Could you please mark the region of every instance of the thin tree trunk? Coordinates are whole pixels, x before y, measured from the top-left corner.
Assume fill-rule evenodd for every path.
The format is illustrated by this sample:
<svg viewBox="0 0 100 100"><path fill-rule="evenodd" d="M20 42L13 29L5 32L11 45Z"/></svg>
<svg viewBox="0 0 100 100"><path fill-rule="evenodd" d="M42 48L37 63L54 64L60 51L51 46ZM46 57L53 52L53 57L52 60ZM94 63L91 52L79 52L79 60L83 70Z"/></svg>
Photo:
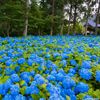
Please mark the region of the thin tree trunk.
<svg viewBox="0 0 100 100"><path fill-rule="evenodd" d="M98 26L97 25L99 24L99 20L100 14L99 16L100 10L100 0L99 3L97 4L99 4L96 16L96 24L95 31L95 35L97 35L98 31Z"/></svg>
<svg viewBox="0 0 100 100"><path fill-rule="evenodd" d="M85 29L85 36L87 36L87 32L88 24L88 17L87 17Z"/></svg>
<svg viewBox="0 0 100 100"><path fill-rule="evenodd" d="M68 36L70 32L70 25L72 13L72 5L70 5L70 9L69 16L68 27Z"/></svg>
<svg viewBox="0 0 100 100"><path fill-rule="evenodd" d="M25 22L25 28L23 34L25 36L27 36L28 28L28 15L29 11L28 13L29 9L29 0L26 0L26 9Z"/></svg>
<svg viewBox="0 0 100 100"><path fill-rule="evenodd" d="M51 22L51 26L50 35L53 35L54 29L54 12L55 0L52 0L52 15Z"/></svg>
<svg viewBox="0 0 100 100"><path fill-rule="evenodd" d="M61 24L62 22L61 26L60 35L63 35L64 25L64 6L63 4L63 8L62 12L63 10L63 15L61 21L62 21Z"/></svg>
<svg viewBox="0 0 100 100"><path fill-rule="evenodd" d="M87 36L87 34L88 22L89 16L90 18L89 13L90 5L91 1L88 1L87 6L88 4L87 11L85 14L86 18L86 22L85 31L85 36Z"/></svg>
<svg viewBox="0 0 100 100"><path fill-rule="evenodd" d="M9 36L10 30L10 25L8 25L7 30L7 34L8 38L10 35Z"/></svg>
<svg viewBox="0 0 100 100"><path fill-rule="evenodd" d="M73 31L75 35L76 33L76 19L77 15L76 11L77 9L77 5L74 5L74 10L75 8L74 12L74 16L73 25Z"/></svg>
<svg viewBox="0 0 100 100"><path fill-rule="evenodd" d="M39 37L41 34L41 32L39 27L38 26L38 31Z"/></svg>
<svg viewBox="0 0 100 100"><path fill-rule="evenodd" d="M2 31L3 36L5 37L5 33L6 32Z"/></svg>
<svg viewBox="0 0 100 100"><path fill-rule="evenodd" d="M60 35L63 35L64 25L64 21L61 26L61 30Z"/></svg>

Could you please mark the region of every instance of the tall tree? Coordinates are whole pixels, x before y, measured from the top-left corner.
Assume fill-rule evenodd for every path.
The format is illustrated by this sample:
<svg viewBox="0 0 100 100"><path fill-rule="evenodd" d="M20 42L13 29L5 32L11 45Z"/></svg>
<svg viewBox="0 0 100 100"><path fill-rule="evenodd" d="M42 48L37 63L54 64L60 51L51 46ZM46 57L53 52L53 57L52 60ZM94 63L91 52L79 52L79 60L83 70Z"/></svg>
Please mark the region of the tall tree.
<svg viewBox="0 0 100 100"><path fill-rule="evenodd" d="M29 19L28 18L29 14L30 2L29 0L25 0L25 5L26 3L25 7L26 5L25 17L25 28L23 34L25 36L27 36L28 28L28 23Z"/></svg>
<svg viewBox="0 0 100 100"><path fill-rule="evenodd" d="M9 0L5 0L1 3L0 4L0 29L2 32L0 33L7 35L8 36L12 34L10 33L15 33L13 32L18 33L16 32L21 33L21 27L23 22L23 18L22 9L21 1L17 0L18 1ZM20 28L20 32L19 30Z"/></svg>
<svg viewBox="0 0 100 100"><path fill-rule="evenodd" d="M73 6L73 12L74 10L73 17L73 33L76 34L76 26L78 14L78 12L80 8L83 3L84 0L73 0L72 4Z"/></svg>
<svg viewBox="0 0 100 100"><path fill-rule="evenodd" d="M58 10L60 10L60 15L57 16L61 16L61 25L60 34L63 35L64 27L65 14L65 9L67 2L67 0L61 0L58 2L59 4L60 5Z"/></svg>
<svg viewBox="0 0 100 100"><path fill-rule="evenodd" d="M72 4L70 4L69 16L68 25L68 36L70 32L70 24L72 16Z"/></svg>
<svg viewBox="0 0 100 100"><path fill-rule="evenodd" d="M87 37L87 33L88 21L92 14L93 8L96 2L94 1L96 0L87 0L89 1L86 0L85 3L86 3L86 7L84 8L86 8L85 13L86 24L85 25L85 34Z"/></svg>
<svg viewBox="0 0 100 100"><path fill-rule="evenodd" d="M99 24L100 12L100 0L97 0L98 8L97 7L96 19L96 24L95 31L95 35L97 35L98 31L98 26L97 25Z"/></svg>
<svg viewBox="0 0 100 100"><path fill-rule="evenodd" d="M55 4L55 0L52 0L52 8L51 21L51 26L50 35L53 35L54 29L54 15L55 9L54 8Z"/></svg>

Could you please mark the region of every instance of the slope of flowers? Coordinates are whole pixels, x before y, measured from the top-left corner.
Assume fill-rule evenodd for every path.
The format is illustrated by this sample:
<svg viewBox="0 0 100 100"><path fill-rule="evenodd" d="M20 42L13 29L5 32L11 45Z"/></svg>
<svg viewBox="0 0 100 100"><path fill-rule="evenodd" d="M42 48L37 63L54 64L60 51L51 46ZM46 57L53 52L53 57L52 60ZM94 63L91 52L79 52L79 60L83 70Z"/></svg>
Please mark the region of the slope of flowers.
<svg viewBox="0 0 100 100"><path fill-rule="evenodd" d="M95 37L89 36L91 37L75 36L28 36L30 37L16 38L0 38L0 100L100 100L100 37Z"/></svg>

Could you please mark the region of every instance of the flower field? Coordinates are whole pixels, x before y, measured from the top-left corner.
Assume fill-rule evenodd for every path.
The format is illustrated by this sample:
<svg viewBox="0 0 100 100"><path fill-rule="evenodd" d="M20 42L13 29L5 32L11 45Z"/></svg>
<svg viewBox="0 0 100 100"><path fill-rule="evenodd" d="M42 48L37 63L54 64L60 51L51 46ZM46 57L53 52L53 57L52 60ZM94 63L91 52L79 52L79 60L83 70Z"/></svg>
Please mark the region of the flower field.
<svg viewBox="0 0 100 100"><path fill-rule="evenodd" d="M0 100L100 100L100 38L99 36L95 37L91 36L90 37L78 36L28 36L30 37L14 38L0 38Z"/></svg>

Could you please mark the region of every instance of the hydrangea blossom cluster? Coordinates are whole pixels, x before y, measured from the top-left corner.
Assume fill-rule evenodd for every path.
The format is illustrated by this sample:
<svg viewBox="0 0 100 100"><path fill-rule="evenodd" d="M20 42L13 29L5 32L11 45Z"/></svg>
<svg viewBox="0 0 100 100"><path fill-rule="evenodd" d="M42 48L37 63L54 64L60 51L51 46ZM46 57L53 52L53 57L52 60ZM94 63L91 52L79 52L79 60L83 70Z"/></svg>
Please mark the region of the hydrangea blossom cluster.
<svg viewBox="0 0 100 100"><path fill-rule="evenodd" d="M35 100L33 99L40 100L64 100L68 99L73 100L99 100L100 96L99 94L100 90L99 91L100 77L100 54L99 56L100 48L100 41L99 37L87 37L89 38L79 36L80 38L75 37L71 36L65 37L67 36L42 36L44 37L36 36L28 36L30 37L16 38L1 38L0 36L0 100ZM96 94L95 96L94 98L94 94Z"/></svg>
<svg viewBox="0 0 100 100"><path fill-rule="evenodd" d="M92 78L92 74L90 70L83 68L79 70L79 73L80 77L81 77L86 80L90 80Z"/></svg>
<svg viewBox="0 0 100 100"><path fill-rule="evenodd" d="M100 82L100 70L99 70L97 71L96 72L96 81Z"/></svg>

